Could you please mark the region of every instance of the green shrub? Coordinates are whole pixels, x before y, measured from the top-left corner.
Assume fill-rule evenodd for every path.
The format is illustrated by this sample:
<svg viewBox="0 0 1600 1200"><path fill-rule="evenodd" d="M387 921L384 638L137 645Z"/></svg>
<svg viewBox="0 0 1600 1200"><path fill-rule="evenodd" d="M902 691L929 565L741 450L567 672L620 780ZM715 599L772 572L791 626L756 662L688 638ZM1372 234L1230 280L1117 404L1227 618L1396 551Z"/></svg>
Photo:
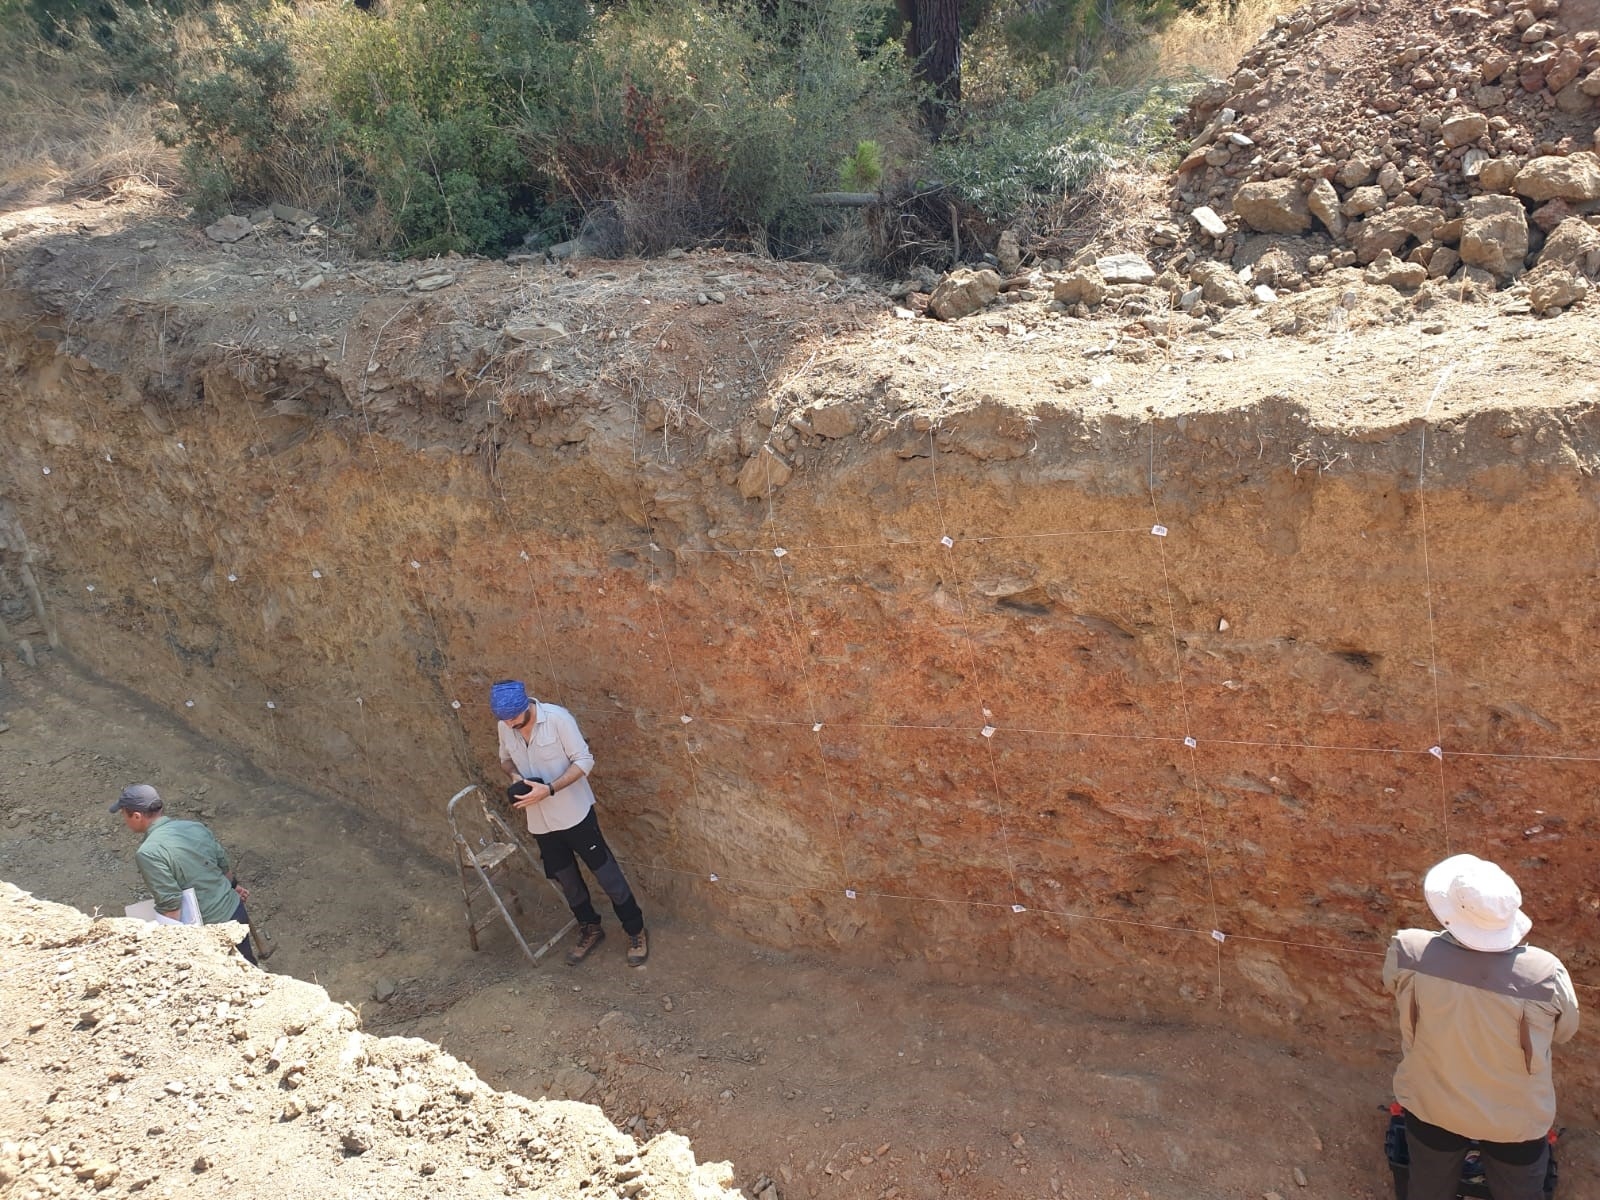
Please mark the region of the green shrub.
<svg viewBox="0 0 1600 1200"><path fill-rule="evenodd" d="M856 144L855 148L846 158L840 169L840 183L845 189L863 191L876 189L882 182L884 174L883 148L876 140L864 139Z"/></svg>
<svg viewBox="0 0 1600 1200"><path fill-rule="evenodd" d="M819 233L819 217L806 198L817 190L882 188L890 159L901 173L942 176L966 200L994 219L1069 191L1111 161L1149 152L1178 100L1168 88L1116 89L1069 69L1086 44L1108 45L1107 19L1144 18L1169 8L1165 0L1049 0L1025 9L976 2L969 112L944 143L930 150L915 133L917 97L883 0L634 0L610 6L555 0L394 0L380 13L325 2L292 9L282 0L228 0L209 17L210 46L174 88L173 47L148 4L141 16L128 9L103 41L122 58L125 77L173 94L192 194L201 213L283 199L354 225L367 248L407 253L499 252L527 235L549 242L571 235L587 214L603 213L625 248L646 252L707 239L752 238L802 246ZM77 3L81 0L8 0L17 3Z"/></svg>
<svg viewBox="0 0 1600 1200"><path fill-rule="evenodd" d="M287 158L279 151L307 126L294 101L299 74L291 47L286 13L270 10L260 13L214 13L206 20L214 40L209 63L178 86L174 101L181 126L168 132L169 140L181 144L193 198L201 215L212 215L236 198L268 201L283 198L278 192Z"/></svg>
<svg viewBox="0 0 1600 1200"><path fill-rule="evenodd" d="M1116 89L1084 78L1067 87L1046 88L1028 99L1001 105L932 150L931 167L955 192L991 219L1004 220L1026 207L1058 201L1116 162L1146 157L1156 152L1170 136L1173 120L1182 107L1183 91L1163 83L1139 89Z"/></svg>
<svg viewBox="0 0 1600 1200"><path fill-rule="evenodd" d="M734 0L718 6L687 0L661 0L616 8L601 17L560 92L545 107L525 106L519 131L533 165L579 209L614 201L630 246L645 251L692 239L766 230L785 238L802 238L815 219L805 196L832 185L841 156L865 137L903 126L910 108L908 74L897 44L862 46L861 40L881 19L876 5L857 0L822 0L802 5L783 0L763 7Z"/></svg>
<svg viewBox="0 0 1600 1200"><path fill-rule="evenodd" d="M471 3L449 6L401 0L380 20L350 9L328 15L309 28L305 54L316 72L315 86L330 115L330 132L369 191L395 246L412 254L502 250L517 240L527 223L531 182L510 122L518 102L543 93L570 61L570 52L554 39L535 8L513 3Z"/></svg>
<svg viewBox="0 0 1600 1200"><path fill-rule="evenodd" d="M344 6L293 11L283 6L230 10L213 18L215 49L205 69L178 89L177 106L195 206L204 215L232 206L290 199L334 219L349 216L368 248L414 254L503 250L537 220L544 201L510 126L518 106L539 95L570 63L572 50L555 39L541 7L507 0L466 0L452 5L396 0L380 15ZM562 28L573 34L583 25L562 5Z"/></svg>

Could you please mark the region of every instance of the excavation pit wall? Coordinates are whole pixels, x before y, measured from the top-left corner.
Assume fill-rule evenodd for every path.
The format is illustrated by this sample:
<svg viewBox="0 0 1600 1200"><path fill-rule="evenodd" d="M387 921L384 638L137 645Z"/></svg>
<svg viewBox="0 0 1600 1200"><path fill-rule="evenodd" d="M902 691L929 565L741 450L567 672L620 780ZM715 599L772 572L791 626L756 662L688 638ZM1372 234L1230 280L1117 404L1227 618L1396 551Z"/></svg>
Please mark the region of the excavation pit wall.
<svg viewBox="0 0 1600 1200"><path fill-rule="evenodd" d="M1558 953L1595 1002L1600 712L1593 703L1600 421L1593 399L1539 408L1460 400L1447 367L1359 420L1324 381L1328 348L1288 342L1256 371L1209 358L1188 373L1117 363L1119 401L1020 367L963 387L958 330L924 332L937 353L912 364L862 330L784 345L759 294L718 313L687 301L646 342L689 351L569 388L540 361L540 389L476 394L445 343L463 314L418 297L365 296L328 344L218 338L219 312L259 314L269 301L242 272L228 302L180 302L153 280L72 311L62 250L13 275L4 298L4 612L15 633L29 620L14 568L30 557L63 649L282 777L352 800L447 856L444 801L467 781L498 779L488 685L510 675L575 713L594 751L607 833L648 903L770 945L901 963L910 975L1062 981L1091 1007L1327 1035L1389 1023L1378 967L1392 929L1431 922L1420 897L1421 873L1446 853L1470 851L1499 861L1519 879L1538 943ZM678 383L722 363L725 378L685 420ZM1595 1056L1579 1044L1562 1070L1568 1090L1587 1095ZM719 356L743 339L754 368L736 379Z"/></svg>

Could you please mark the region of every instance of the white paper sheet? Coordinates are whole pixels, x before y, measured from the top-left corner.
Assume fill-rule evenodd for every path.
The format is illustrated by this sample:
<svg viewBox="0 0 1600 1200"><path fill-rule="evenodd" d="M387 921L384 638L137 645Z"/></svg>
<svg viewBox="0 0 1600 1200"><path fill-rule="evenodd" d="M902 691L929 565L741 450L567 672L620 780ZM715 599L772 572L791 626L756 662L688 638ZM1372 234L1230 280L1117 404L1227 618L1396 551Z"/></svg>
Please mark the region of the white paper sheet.
<svg viewBox="0 0 1600 1200"><path fill-rule="evenodd" d="M161 914L157 909L153 900L144 900L125 907L125 915L130 918L152 921L156 923L171 924L199 925L203 923L193 888L183 890L181 897L179 919L175 920Z"/></svg>

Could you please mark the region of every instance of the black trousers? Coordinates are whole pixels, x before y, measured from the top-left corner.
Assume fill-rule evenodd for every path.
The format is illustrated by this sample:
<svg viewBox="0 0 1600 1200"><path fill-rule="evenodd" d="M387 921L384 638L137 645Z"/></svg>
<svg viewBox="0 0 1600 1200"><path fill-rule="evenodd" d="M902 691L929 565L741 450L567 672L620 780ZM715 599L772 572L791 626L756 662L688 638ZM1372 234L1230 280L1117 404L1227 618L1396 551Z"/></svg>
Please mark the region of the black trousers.
<svg viewBox="0 0 1600 1200"><path fill-rule="evenodd" d="M1421 1120L1407 1110L1405 1120L1410 1161L1407 1200L1458 1200L1462 1169L1469 1147L1469 1138ZM1479 1141L1478 1145L1488 1186L1495 1200L1543 1200L1549 1150L1548 1139L1541 1138L1529 1141L1509 1143Z"/></svg>
<svg viewBox="0 0 1600 1200"><path fill-rule="evenodd" d="M642 912L620 867L600 831L597 813L592 806L584 819L568 829L535 835L546 877L558 883L575 918L582 924L599 924L601 919L593 904L578 867L578 860L582 860L611 901L615 913L627 935L636 935L645 928Z"/></svg>
<svg viewBox="0 0 1600 1200"><path fill-rule="evenodd" d="M253 965L258 965L249 933L236 947L243 957ZM231 920L248 926L249 918L244 902L240 901Z"/></svg>

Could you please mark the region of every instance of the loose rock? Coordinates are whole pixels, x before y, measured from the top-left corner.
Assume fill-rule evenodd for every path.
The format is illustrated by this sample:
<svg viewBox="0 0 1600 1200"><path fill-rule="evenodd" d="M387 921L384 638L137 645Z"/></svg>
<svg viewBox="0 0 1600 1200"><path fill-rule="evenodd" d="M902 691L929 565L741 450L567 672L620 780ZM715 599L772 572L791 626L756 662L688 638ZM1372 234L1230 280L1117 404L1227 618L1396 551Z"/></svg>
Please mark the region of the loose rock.
<svg viewBox="0 0 1600 1200"><path fill-rule="evenodd" d="M1252 228L1260 232L1294 234L1305 232L1310 227L1311 217L1306 200L1297 181L1291 178L1248 183L1240 187L1234 198L1234 211Z"/></svg>
<svg viewBox="0 0 1600 1200"><path fill-rule="evenodd" d="M1471 198L1466 202L1459 251L1462 261L1469 266L1481 268L1501 280L1521 272L1529 245L1529 234L1525 210L1519 200L1509 196L1487 195Z"/></svg>
<svg viewBox="0 0 1600 1200"><path fill-rule="evenodd" d="M928 304L928 311L940 320L956 320L981 310L994 301L1000 292L1001 278L997 273L987 268L975 271L964 269L953 272L942 280L933 292Z"/></svg>
<svg viewBox="0 0 1600 1200"><path fill-rule="evenodd" d="M238 215L228 215L206 227L205 234L210 240L220 243L233 243L241 240L252 232L254 227L248 219Z"/></svg>

